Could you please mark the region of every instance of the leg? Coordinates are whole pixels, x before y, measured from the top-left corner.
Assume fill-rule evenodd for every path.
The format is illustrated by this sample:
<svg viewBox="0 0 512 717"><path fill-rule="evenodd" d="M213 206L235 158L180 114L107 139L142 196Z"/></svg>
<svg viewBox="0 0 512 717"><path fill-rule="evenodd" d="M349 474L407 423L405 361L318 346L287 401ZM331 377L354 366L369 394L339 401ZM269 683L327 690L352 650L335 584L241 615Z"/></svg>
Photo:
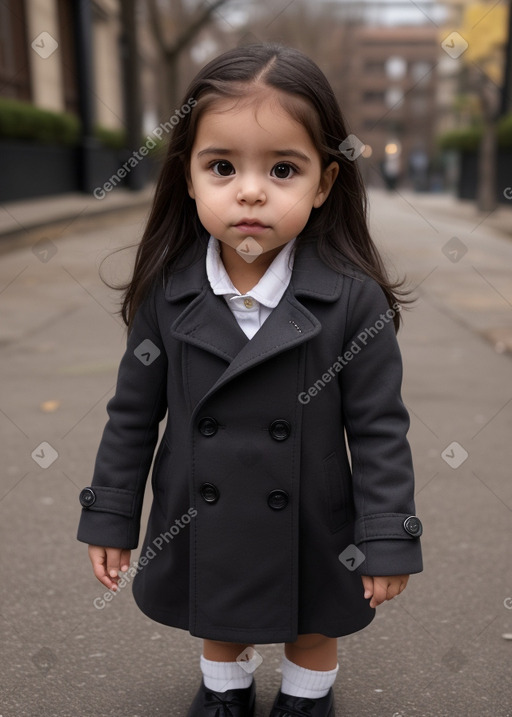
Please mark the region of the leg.
<svg viewBox="0 0 512 717"><path fill-rule="evenodd" d="M205 639L203 641L203 654L205 658L212 661L229 662L235 662L238 656L248 647L254 647L252 645L224 642Z"/></svg>
<svg viewBox="0 0 512 717"><path fill-rule="evenodd" d="M285 644L285 655L288 660L301 667L312 670L320 670L325 671L335 669L337 665L337 638L330 638L320 634L305 634L299 636L296 642Z"/></svg>
<svg viewBox="0 0 512 717"><path fill-rule="evenodd" d="M255 687L252 672L250 668L251 661L247 659L237 661L240 655L246 651L251 645L203 639L203 653L200 660L203 679L200 687L190 707L187 717L217 717L222 709L222 714L228 713L234 717L253 717L255 708Z"/></svg>
<svg viewBox="0 0 512 717"><path fill-rule="evenodd" d="M285 717L289 714L320 717L335 717L333 686L338 671L337 656L337 639L318 634L303 634L294 642L285 644L283 660L281 665L282 673L282 684L273 706L270 717Z"/></svg>

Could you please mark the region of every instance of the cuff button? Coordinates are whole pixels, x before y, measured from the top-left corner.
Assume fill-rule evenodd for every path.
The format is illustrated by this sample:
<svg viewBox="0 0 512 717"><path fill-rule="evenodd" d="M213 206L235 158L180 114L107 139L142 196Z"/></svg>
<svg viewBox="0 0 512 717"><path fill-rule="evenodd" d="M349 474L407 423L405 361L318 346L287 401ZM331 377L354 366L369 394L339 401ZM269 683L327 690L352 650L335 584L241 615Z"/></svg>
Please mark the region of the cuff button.
<svg viewBox="0 0 512 717"><path fill-rule="evenodd" d="M88 487L80 491L79 500L80 504L85 508L91 507L96 501L96 497L95 493L92 488Z"/></svg>
<svg viewBox="0 0 512 717"><path fill-rule="evenodd" d="M415 538L421 537L423 530L422 523L418 517L414 516L410 516L404 520L403 525L404 530L410 535Z"/></svg>

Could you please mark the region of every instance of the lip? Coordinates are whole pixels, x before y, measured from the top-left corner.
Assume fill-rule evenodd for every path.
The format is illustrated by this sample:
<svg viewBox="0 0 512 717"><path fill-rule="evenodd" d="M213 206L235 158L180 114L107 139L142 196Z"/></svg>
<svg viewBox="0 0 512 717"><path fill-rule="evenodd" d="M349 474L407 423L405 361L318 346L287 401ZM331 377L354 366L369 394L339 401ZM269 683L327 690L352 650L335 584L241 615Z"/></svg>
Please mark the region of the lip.
<svg viewBox="0 0 512 717"><path fill-rule="evenodd" d="M235 225L235 228L245 234L258 234L270 228L269 226L263 224L257 220L243 219Z"/></svg>

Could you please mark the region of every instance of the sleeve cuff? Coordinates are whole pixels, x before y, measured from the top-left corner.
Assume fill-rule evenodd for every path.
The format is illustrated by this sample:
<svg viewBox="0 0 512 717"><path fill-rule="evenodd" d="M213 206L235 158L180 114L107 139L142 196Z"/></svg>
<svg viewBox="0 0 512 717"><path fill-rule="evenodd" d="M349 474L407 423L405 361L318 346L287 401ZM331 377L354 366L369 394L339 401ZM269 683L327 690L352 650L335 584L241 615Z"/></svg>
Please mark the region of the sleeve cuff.
<svg viewBox="0 0 512 717"><path fill-rule="evenodd" d="M355 524L354 542L364 556L364 561L356 568L359 575L379 576L404 575L422 572L423 568L421 545L419 538L422 533L422 527L421 522L416 516L408 514L389 513L360 517Z"/></svg>
<svg viewBox="0 0 512 717"><path fill-rule="evenodd" d="M411 540L418 539L422 533L422 526L421 522L417 516L405 513L385 513L373 515L364 516L356 520L355 527L355 541L356 545L362 542L391 539L406 540Z"/></svg>
<svg viewBox="0 0 512 717"><path fill-rule="evenodd" d="M85 488L80 492L79 500L84 510L111 513L130 518L134 517L136 501L136 492L131 490L109 487L95 486Z"/></svg>
<svg viewBox="0 0 512 717"><path fill-rule="evenodd" d="M140 526L140 511L137 500L137 493L131 490L94 485L83 489L80 494L79 498L82 508L77 537L79 541L91 544L124 549L135 549L138 545Z"/></svg>

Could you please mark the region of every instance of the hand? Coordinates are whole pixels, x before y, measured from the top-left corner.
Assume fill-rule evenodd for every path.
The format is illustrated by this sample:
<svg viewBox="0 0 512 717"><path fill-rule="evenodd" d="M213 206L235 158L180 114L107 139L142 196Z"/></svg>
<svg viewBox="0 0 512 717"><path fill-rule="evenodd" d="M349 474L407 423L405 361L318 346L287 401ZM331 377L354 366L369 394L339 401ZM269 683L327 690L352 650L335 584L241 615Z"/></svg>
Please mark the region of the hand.
<svg viewBox="0 0 512 717"><path fill-rule="evenodd" d="M93 569L94 574L99 581L109 589L116 591L118 588L117 584L119 581L118 571L126 572L129 568L131 551L117 548L105 547L89 545L88 550Z"/></svg>
<svg viewBox="0 0 512 717"><path fill-rule="evenodd" d="M402 592L405 588L409 579L409 575L397 575L393 576L378 576L376 577L362 576L362 580L364 589L364 598L371 598L370 607L375 608L386 600L390 600Z"/></svg>

